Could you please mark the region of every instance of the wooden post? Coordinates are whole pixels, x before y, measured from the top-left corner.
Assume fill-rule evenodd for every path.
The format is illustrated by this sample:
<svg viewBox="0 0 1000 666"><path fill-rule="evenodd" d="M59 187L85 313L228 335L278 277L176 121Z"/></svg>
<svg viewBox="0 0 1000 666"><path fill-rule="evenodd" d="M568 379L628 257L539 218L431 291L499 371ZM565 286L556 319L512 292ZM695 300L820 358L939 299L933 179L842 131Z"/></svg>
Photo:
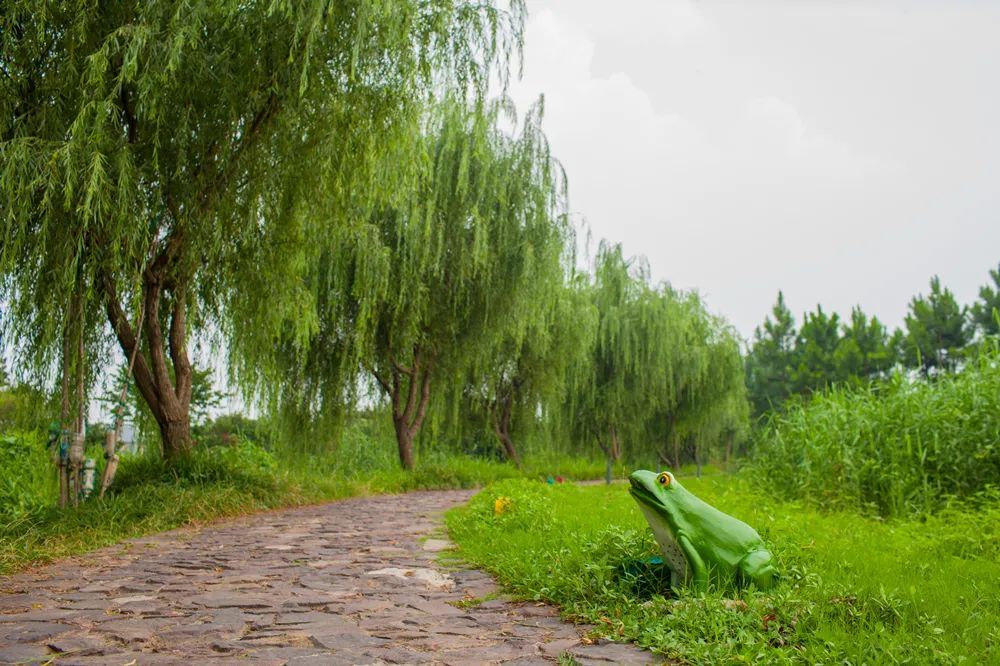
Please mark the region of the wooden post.
<svg viewBox="0 0 1000 666"><path fill-rule="evenodd" d="M59 491L59 504L60 508L64 508L68 505L69 499L69 485L68 466L69 444L69 431L64 426L61 430L60 435L60 440L58 446Z"/></svg>
<svg viewBox="0 0 1000 666"><path fill-rule="evenodd" d="M98 497L103 498L115 475L119 461L116 451L117 445L118 433L121 421L119 419L115 429L106 433L105 443L104 447L105 451L106 465L102 477L101 486L99 490Z"/></svg>

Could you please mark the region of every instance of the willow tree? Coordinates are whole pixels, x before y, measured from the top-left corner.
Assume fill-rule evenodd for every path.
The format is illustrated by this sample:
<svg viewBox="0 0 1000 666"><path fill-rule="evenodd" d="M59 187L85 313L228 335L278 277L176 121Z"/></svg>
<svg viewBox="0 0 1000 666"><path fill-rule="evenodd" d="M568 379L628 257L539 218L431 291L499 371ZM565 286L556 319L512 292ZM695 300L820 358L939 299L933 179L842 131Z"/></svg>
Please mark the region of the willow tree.
<svg viewBox="0 0 1000 666"><path fill-rule="evenodd" d="M638 437L661 402L674 394L673 377L670 368L676 345L677 333L660 310L657 295L650 285L648 268L642 260L626 260L620 246L602 243L597 252L590 296L598 318L596 334L588 359L572 368L578 393L572 402L573 418L577 437L594 440L607 458L609 479L612 463L622 457L624 440Z"/></svg>
<svg viewBox="0 0 1000 666"><path fill-rule="evenodd" d="M572 407L578 435L595 439L608 460L609 476L611 464L623 455L623 442L630 439L633 457L663 456L665 444L675 442L674 462L679 463L679 437L700 441L717 441L723 431L741 432L747 416L742 361L734 332L719 319L709 314L697 294L676 291L666 284L652 285L644 262L624 259L620 246L602 245L598 251L590 294L600 322L588 362L573 370L584 375L584 381L577 380L578 392Z"/></svg>
<svg viewBox="0 0 1000 666"><path fill-rule="evenodd" d="M699 468L714 445L725 443L728 458L735 441L746 431L749 411L745 386L744 363L740 351L738 334L725 321L707 312L702 301L693 293L683 295L668 291L664 294L679 306L683 329L683 340L678 357L673 367L675 391L672 400L664 400L652 423L657 430L665 423L665 436L654 436L654 440L660 447L660 459L679 467L682 463L681 450L684 442Z"/></svg>
<svg viewBox="0 0 1000 666"><path fill-rule="evenodd" d="M465 390L471 396L470 407L482 410L505 457L520 467L517 439L538 421L552 418L574 391L569 370L574 365L586 362L596 329L597 313L582 286L582 275L553 270L547 277L536 280L535 300L524 299L521 303L523 325L513 328L470 369Z"/></svg>
<svg viewBox="0 0 1000 666"><path fill-rule="evenodd" d="M136 385L158 423L165 455L174 458L189 450L192 371L188 340L192 334L212 329L231 337L228 348L250 363L268 351L279 329L303 341L316 328L311 296L299 276L330 227L362 210L382 192L378 169L389 153L406 163L424 99L444 88L482 92L495 71L505 81L506 55L519 45L524 5L516 0L503 12L487 2L448 0L351 0L323 2L145 0L141 2L106 3L11 0L0 8L0 293L10 306L2 321L5 337L29 350L35 371L43 375L57 354L68 304L78 299L93 337L109 327L127 357L140 345L134 372ZM103 309L104 323L91 315Z"/></svg>
<svg viewBox="0 0 1000 666"><path fill-rule="evenodd" d="M324 412L348 399L357 367L361 367L390 405L400 460L405 469L413 466L413 443L425 420L435 384L445 395L472 361L510 332L521 329L539 294L560 272L566 228L563 214L564 184L541 131L539 112L530 113L514 136L503 128L511 123L510 108L499 102L471 105L452 98L429 108L422 136L422 157L411 177L397 181L401 193L374 212L366 224L344 229L345 239L329 248L313 278L319 305L319 328L311 343L307 363L292 367L289 395L298 405Z"/></svg>

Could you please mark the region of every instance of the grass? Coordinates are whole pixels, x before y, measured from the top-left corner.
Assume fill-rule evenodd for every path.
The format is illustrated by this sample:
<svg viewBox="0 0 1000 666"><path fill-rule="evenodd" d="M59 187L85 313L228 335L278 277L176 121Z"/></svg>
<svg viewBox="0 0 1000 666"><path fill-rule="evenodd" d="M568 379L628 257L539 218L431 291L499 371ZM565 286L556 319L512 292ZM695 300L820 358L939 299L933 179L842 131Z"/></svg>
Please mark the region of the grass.
<svg viewBox="0 0 1000 666"><path fill-rule="evenodd" d="M522 471L508 464L457 456L430 458L411 472L396 468L352 471L337 469L329 458L281 459L247 443L234 447L219 447L198 451L182 465L169 467L153 455L124 458L111 494L101 500L91 499L73 511L54 508L55 484L49 483L26 484L17 502L0 503L0 575L152 533L265 510L323 502L354 496L422 490L477 487L501 478L544 478L549 474L560 474L573 479L595 478L603 475L603 463L582 460L533 458L526 460ZM13 467L0 471L0 480L15 488L19 487ZM35 464L54 476L43 454Z"/></svg>
<svg viewBox="0 0 1000 666"><path fill-rule="evenodd" d="M671 659L696 664L785 663L805 664L958 663L1000 663L1000 497L982 497L977 506L952 504L923 519L885 520L844 511L822 512L805 503L778 500L755 476L719 476L683 480L686 486L707 501L753 525L771 545L783 572L783 581L772 591L712 591L702 596L681 589L676 595L641 564L657 550L649 529L623 485L552 487L524 480L503 481L487 487L464 507L454 509L446 516L450 533L460 548L458 556L495 574L514 596L558 603L568 617L595 624L597 636L634 641Z"/></svg>
<svg viewBox="0 0 1000 666"><path fill-rule="evenodd" d="M775 414L756 440L755 469L768 477L772 491L782 496L888 517L934 512L952 496L969 497L1000 484L1000 352L988 351L957 374L942 376L929 381L913 381L899 374L886 382L859 389L839 389L815 395L806 405L790 405L785 413Z"/></svg>

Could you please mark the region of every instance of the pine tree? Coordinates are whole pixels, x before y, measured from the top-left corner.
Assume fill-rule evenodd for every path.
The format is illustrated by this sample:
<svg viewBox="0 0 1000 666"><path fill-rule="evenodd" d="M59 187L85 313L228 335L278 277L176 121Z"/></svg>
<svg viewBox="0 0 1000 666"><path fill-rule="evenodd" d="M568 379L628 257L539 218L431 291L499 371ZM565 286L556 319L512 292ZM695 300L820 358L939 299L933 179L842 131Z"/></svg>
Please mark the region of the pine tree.
<svg viewBox="0 0 1000 666"><path fill-rule="evenodd" d="M903 345L904 361L908 367L917 368L926 375L935 370L952 370L961 358L963 351L971 340L971 331L966 318L966 309L958 304L952 292L942 287L939 279L936 275L930 282L931 290L928 296L918 295L911 300L908 314L905 319L906 330Z"/></svg>
<svg viewBox="0 0 1000 666"><path fill-rule="evenodd" d="M843 381L856 385L865 383L882 375L890 369L895 361L890 345L888 333L884 325L875 317L869 318L858 306L852 310L850 322L844 325L841 338L834 353L834 360L836 368L835 375L837 381Z"/></svg>
<svg viewBox="0 0 1000 666"><path fill-rule="evenodd" d="M796 362L792 376L792 381L795 392L804 395L824 388L837 380L835 353L840 341L840 324L839 315L835 313L829 315L824 312L821 305L817 305L816 311L804 315L803 323L796 337L794 358Z"/></svg>
<svg viewBox="0 0 1000 666"><path fill-rule="evenodd" d="M988 284L981 287L979 291L979 300L971 307L971 316L973 324L983 336L1000 336L1000 264L996 269L990 271L992 285Z"/></svg>
<svg viewBox="0 0 1000 666"><path fill-rule="evenodd" d="M781 404L794 391L793 374L796 363L794 358L795 352L796 332L794 319L784 300L783 293L779 291L777 300L763 326L756 329L754 335L754 342L747 359L747 383L751 403L755 414L759 415Z"/></svg>

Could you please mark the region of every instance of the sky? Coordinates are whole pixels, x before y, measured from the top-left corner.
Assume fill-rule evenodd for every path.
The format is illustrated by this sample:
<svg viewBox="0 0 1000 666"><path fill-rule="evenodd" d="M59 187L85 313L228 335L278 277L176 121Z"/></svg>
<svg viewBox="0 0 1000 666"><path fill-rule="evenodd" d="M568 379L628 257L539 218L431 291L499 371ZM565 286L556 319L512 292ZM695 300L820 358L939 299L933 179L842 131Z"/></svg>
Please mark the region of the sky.
<svg viewBox="0 0 1000 666"><path fill-rule="evenodd" d="M936 273L963 303L971 303L1000 260L1000 3L905 1L698 2L666 0L529 0L522 75L509 92L522 112L544 94L545 132L569 179L571 210L588 223L592 236L622 243L626 254L646 255L655 279L697 291L747 339L763 320L781 289L797 320L818 304L845 317L856 304L893 327L902 324L911 297L929 291L929 279Z"/></svg>

